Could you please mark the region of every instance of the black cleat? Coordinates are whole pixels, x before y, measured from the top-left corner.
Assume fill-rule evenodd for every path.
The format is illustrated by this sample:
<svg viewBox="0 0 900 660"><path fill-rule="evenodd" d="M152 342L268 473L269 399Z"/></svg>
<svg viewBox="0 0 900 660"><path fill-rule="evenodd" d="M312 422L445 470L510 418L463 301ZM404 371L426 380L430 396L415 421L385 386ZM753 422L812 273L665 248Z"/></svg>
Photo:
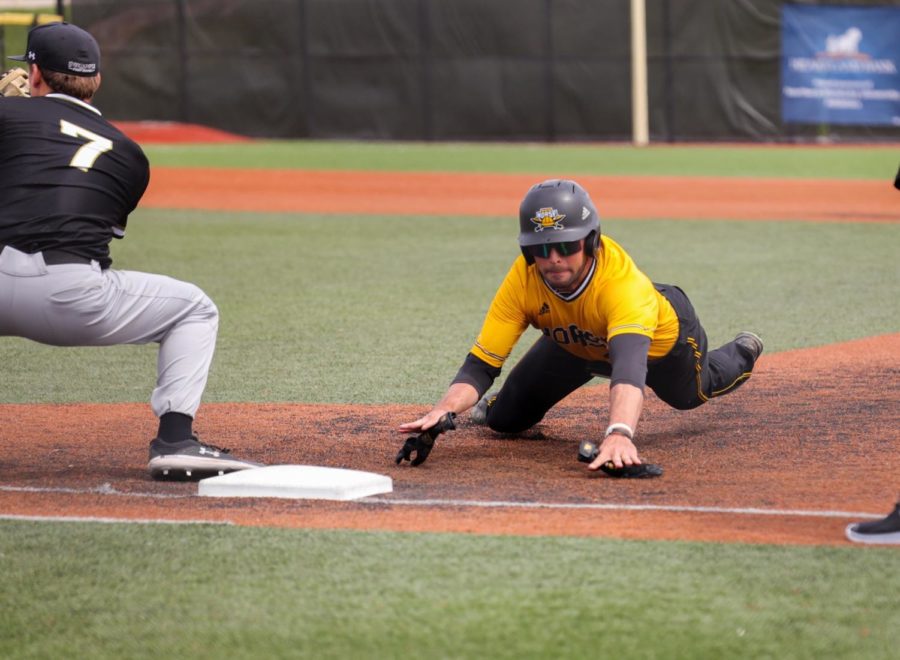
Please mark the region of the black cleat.
<svg viewBox="0 0 900 660"><path fill-rule="evenodd" d="M483 426L487 425L487 417L490 408L496 400L497 396L497 391L490 393L486 393L472 409L469 415L469 419L471 423L479 426Z"/></svg>
<svg viewBox="0 0 900 660"><path fill-rule="evenodd" d="M230 455L230 450L217 447L200 442L196 435L188 439L173 443L166 442L157 437L150 442L148 471L153 479L178 479L183 478L194 479L247 469L261 467L258 463L242 460Z"/></svg>
<svg viewBox="0 0 900 660"><path fill-rule="evenodd" d="M900 544L900 503L898 503L892 512L883 519L875 521L850 524L844 532L849 540L860 543L873 544Z"/></svg>
<svg viewBox="0 0 900 660"><path fill-rule="evenodd" d="M742 331L736 335L734 342L739 348L753 360L754 364L762 353L764 348L763 342L759 336L749 331Z"/></svg>

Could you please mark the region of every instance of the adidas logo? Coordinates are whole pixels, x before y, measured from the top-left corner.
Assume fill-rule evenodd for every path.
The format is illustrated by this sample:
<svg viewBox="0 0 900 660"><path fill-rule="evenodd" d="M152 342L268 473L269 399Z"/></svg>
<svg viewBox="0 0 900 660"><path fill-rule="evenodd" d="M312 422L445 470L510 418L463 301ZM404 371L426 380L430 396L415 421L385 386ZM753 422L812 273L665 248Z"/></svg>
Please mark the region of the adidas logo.
<svg viewBox="0 0 900 660"><path fill-rule="evenodd" d="M550 308L547 302L544 302L541 307L538 313L539 316L542 315L546 314L550 312Z"/></svg>

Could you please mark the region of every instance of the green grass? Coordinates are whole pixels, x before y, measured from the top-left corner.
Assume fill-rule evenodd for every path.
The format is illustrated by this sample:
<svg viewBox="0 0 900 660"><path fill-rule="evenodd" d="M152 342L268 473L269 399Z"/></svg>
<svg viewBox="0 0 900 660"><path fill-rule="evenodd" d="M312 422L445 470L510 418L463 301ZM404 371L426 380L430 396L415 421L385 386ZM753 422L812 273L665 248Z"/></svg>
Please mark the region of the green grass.
<svg viewBox="0 0 900 660"><path fill-rule="evenodd" d="M199 526L144 527L73 523L54 525L0 521L0 551L5 577L0 583L0 657L74 657L107 658L192 657L434 658L668 657L890 658L900 642L900 611L895 605L900 586L900 557L895 551L680 543L665 544L589 539L454 536L450 535L307 531Z"/></svg>
<svg viewBox="0 0 900 660"><path fill-rule="evenodd" d="M116 267L160 272L197 283L217 302L221 313L220 337L205 401L404 402L426 403L436 399L457 370L478 332L489 302L517 252L515 219L327 216L153 211L135 213L126 240L113 242ZM761 222L607 221L603 229L624 245L653 280L678 284L690 294L714 344L730 340L739 329L754 329L765 338L769 352L830 343L895 331L900 311L900 273L895 246L900 244L900 226L887 224L826 224ZM21 339L0 338L0 362L29 366L7 371L0 385L0 402L146 401L155 376L155 346L69 349L42 346ZM527 332L513 360L532 342L536 331Z"/></svg>
<svg viewBox="0 0 900 660"><path fill-rule="evenodd" d="M305 531L207 526L155 526L0 522L0 658L270 657L365 658L474 657L666 657L891 658L900 641L898 554L895 550L632 542L610 540ZM140 210L132 216L127 240L113 244L116 266L170 274L199 284L218 302L223 322L206 401L430 402L442 392L474 338L493 293L516 253L516 219L368 217ZM603 229L622 243L652 278L682 285L693 300L715 344L742 328L758 330L772 352L895 331L900 313L899 226L760 222L625 221L607 217ZM428 170L752 175L891 179L897 164L896 150L876 149L627 148L603 146L391 145L332 143L263 143L242 147L152 147L153 164ZM155 378L155 346L57 350L14 338L0 338L0 402L146 401Z"/></svg>
<svg viewBox="0 0 900 660"><path fill-rule="evenodd" d="M573 145L472 143L365 143L330 141L259 141L250 144L186 145L148 145L145 150L154 166L172 166L251 168L286 168L367 170L532 173L543 178L584 174L603 175L679 175L834 178L893 180L900 157L900 149L860 146L826 149L818 147L655 146L637 149L628 145L588 144Z"/></svg>

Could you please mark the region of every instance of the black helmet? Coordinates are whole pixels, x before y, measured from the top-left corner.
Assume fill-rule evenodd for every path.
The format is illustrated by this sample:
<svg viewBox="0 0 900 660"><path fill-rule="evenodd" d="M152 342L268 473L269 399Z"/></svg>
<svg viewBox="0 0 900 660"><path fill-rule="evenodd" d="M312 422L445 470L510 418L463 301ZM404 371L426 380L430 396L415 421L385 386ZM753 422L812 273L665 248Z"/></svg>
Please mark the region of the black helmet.
<svg viewBox="0 0 900 660"><path fill-rule="evenodd" d="M520 206L519 220L520 224L519 244L528 264L534 263L534 259L526 248L530 246L562 242L575 241L586 238L585 247L586 254L592 254L599 241L600 235L600 222L596 209L587 192L576 182L569 180L547 180L532 187L524 198Z"/></svg>

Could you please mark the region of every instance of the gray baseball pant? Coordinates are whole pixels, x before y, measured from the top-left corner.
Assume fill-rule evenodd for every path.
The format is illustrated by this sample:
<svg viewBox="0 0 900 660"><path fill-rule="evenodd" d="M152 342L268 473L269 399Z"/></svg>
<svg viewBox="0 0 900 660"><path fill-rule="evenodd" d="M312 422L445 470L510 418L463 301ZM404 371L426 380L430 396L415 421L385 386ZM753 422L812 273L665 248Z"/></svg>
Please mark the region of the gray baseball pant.
<svg viewBox="0 0 900 660"><path fill-rule="evenodd" d="M7 245L0 254L0 336L16 336L55 346L105 346L109 345L159 343L156 386L151 395L151 407L157 416L176 411L194 418L206 385L218 329L218 310L208 296L195 285L160 275L113 269L101 270L98 263L46 265L41 253L26 254Z"/></svg>

